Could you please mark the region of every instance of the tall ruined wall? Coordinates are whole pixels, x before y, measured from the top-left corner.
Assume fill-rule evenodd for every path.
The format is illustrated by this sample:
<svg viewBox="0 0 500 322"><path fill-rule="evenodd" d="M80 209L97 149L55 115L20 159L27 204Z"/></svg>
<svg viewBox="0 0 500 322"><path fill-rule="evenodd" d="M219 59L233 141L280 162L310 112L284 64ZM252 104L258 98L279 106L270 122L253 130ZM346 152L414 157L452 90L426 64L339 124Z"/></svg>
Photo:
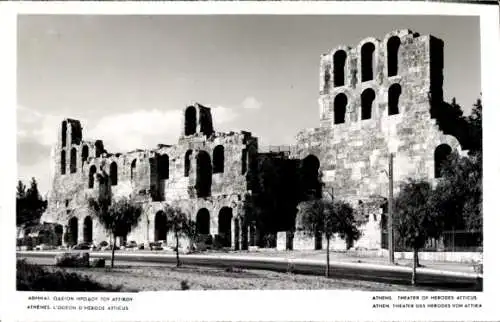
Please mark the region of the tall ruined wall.
<svg viewBox="0 0 500 322"><path fill-rule="evenodd" d="M336 195L345 198L357 196L387 195L388 187L387 172L390 152L394 152L394 171L395 187L408 177L432 179L434 175L436 147L446 143L452 150L461 150L458 142L454 137L442 134L431 115L431 105L438 105L442 95L442 42L431 36L420 36L407 30L391 32L382 41L372 38L365 39L354 48L339 46L321 57L320 81L320 127L302 131L297 136L297 144L294 156L301 159L311 154L319 158L322 180L334 189ZM362 60L365 46L370 47L372 63L366 64ZM345 52L345 64L334 63L338 50ZM396 48L388 46L388 42L399 44ZM363 68L372 70L372 78L367 72ZM335 74L344 74L342 86L342 78Z"/></svg>
<svg viewBox="0 0 500 322"><path fill-rule="evenodd" d="M125 153L107 153L101 140L93 142L83 140L83 130L78 120L65 119L61 124L57 143L52 149L51 172L51 187L48 200L48 208L41 220L45 222L56 222L62 225L66 231L70 225L70 219L77 218L78 241L84 241L84 222L92 217L86 204L89 197L96 197L104 190L110 187L113 198L130 197L134 200L143 202L145 213L138 226L131 234L131 239L144 240L154 236L154 225L156 216L166 203L175 206L180 206L194 221L200 209L209 213L210 233L216 235L219 231L218 215L224 207L235 218L237 214L237 208L247 190L247 180L249 165L257 155L251 151L258 151L257 140L248 132L238 132L220 133L214 131L210 108L196 104L186 108L184 115L185 127L176 145L160 145L154 150L143 150L139 149ZM91 222L93 240L98 242L109 238L94 218ZM208 183L203 196L199 192L199 186Z"/></svg>

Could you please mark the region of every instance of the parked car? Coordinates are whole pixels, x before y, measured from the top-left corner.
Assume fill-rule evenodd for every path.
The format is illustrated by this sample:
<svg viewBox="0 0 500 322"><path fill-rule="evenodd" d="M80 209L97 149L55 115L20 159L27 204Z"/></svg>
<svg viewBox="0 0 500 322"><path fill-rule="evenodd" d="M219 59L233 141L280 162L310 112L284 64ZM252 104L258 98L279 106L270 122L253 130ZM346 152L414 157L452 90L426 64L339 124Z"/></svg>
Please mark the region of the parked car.
<svg viewBox="0 0 500 322"><path fill-rule="evenodd" d="M126 248L136 248L138 245L136 241L129 241L128 243L127 241Z"/></svg>
<svg viewBox="0 0 500 322"><path fill-rule="evenodd" d="M157 241L158 242L150 242L149 245L150 250L163 250L163 245L162 243Z"/></svg>
<svg viewBox="0 0 500 322"><path fill-rule="evenodd" d="M92 247L93 246L89 243L84 243L86 242L82 243L76 245L71 248L74 250L90 250Z"/></svg>
<svg viewBox="0 0 500 322"><path fill-rule="evenodd" d="M35 245L35 250L51 250L55 248L54 246L46 244L41 244L36 246Z"/></svg>

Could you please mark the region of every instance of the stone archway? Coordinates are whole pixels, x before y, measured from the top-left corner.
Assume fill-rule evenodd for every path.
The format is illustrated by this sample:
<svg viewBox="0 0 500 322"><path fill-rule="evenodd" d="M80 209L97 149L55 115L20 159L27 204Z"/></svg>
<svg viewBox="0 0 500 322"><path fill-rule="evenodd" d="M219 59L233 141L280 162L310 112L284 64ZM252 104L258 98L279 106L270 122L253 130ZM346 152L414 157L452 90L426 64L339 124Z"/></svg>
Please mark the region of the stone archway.
<svg viewBox="0 0 500 322"><path fill-rule="evenodd" d="M232 209L229 207L224 207L220 210L218 218L218 233L223 247L231 247L231 227L233 215L232 213Z"/></svg>
<svg viewBox="0 0 500 322"><path fill-rule="evenodd" d="M210 234L210 215L209 211L205 208L201 208L198 212L196 218L196 230L198 234L202 235L206 235Z"/></svg>
<svg viewBox="0 0 500 322"><path fill-rule="evenodd" d="M92 243L93 239L93 221L90 215L84 218L83 236L84 242L88 243Z"/></svg>
<svg viewBox="0 0 500 322"><path fill-rule="evenodd" d="M56 246L61 246L63 241L63 226L59 224L57 224L54 229L54 230L56 237Z"/></svg>
<svg viewBox="0 0 500 322"><path fill-rule="evenodd" d="M73 217L69 219L68 224L67 234L68 236L66 242L67 244L72 245L76 245L78 240L78 219L75 217Z"/></svg>
<svg viewBox="0 0 500 322"><path fill-rule="evenodd" d="M166 241L167 239L167 219L166 214L162 211L158 211L155 216L154 227L154 241Z"/></svg>

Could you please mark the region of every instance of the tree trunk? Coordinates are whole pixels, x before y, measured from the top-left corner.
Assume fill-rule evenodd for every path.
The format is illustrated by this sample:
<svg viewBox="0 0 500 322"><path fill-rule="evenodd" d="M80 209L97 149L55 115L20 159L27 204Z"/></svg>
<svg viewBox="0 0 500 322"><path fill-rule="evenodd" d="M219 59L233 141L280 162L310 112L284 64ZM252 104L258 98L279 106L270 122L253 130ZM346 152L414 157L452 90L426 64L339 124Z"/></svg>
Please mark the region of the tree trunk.
<svg viewBox="0 0 500 322"><path fill-rule="evenodd" d="M417 273L416 271L418 263L418 249L416 248L414 248L413 252L413 265L412 278L412 282L411 280L412 285L416 285L417 283Z"/></svg>
<svg viewBox="0 0 500 322"><path fill-rule="evenodd" d="M178 234L179 233L175 232L176 244L176 266L179 267L180 267L179 250L179 239Z"/></svg>
<svg viewBox="0 0 500 322"><path fill-rule="evenodd" d="M113 236L113 242L112 249L111 264L111 268L115 267L114 266L114 258L115 254L116 242L117 237L114 234Z"/></svg>
<svg viewBox="0 0 500 322"><path fill-rule="evenodd" d="M329 269L330 259L329 250L330 240L329 236L326 236L326 264L325 275L328 279L329 275Z"/></svg>

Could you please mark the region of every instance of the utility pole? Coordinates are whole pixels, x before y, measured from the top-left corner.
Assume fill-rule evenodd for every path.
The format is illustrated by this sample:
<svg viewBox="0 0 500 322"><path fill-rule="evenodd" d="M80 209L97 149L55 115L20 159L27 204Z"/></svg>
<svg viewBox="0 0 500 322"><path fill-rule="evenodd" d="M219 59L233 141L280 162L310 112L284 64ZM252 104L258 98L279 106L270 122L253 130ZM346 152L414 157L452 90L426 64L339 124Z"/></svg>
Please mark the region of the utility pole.
<svg viewBox="0 0 500 322"><path fill-rule="evenodd" d="M394 154L390 152L389 157L389 170L388 174L389 178L389 187L388 210L388 242L389 260L390 264L394 264L394 254L393 231L393 160Z"/></svg>

